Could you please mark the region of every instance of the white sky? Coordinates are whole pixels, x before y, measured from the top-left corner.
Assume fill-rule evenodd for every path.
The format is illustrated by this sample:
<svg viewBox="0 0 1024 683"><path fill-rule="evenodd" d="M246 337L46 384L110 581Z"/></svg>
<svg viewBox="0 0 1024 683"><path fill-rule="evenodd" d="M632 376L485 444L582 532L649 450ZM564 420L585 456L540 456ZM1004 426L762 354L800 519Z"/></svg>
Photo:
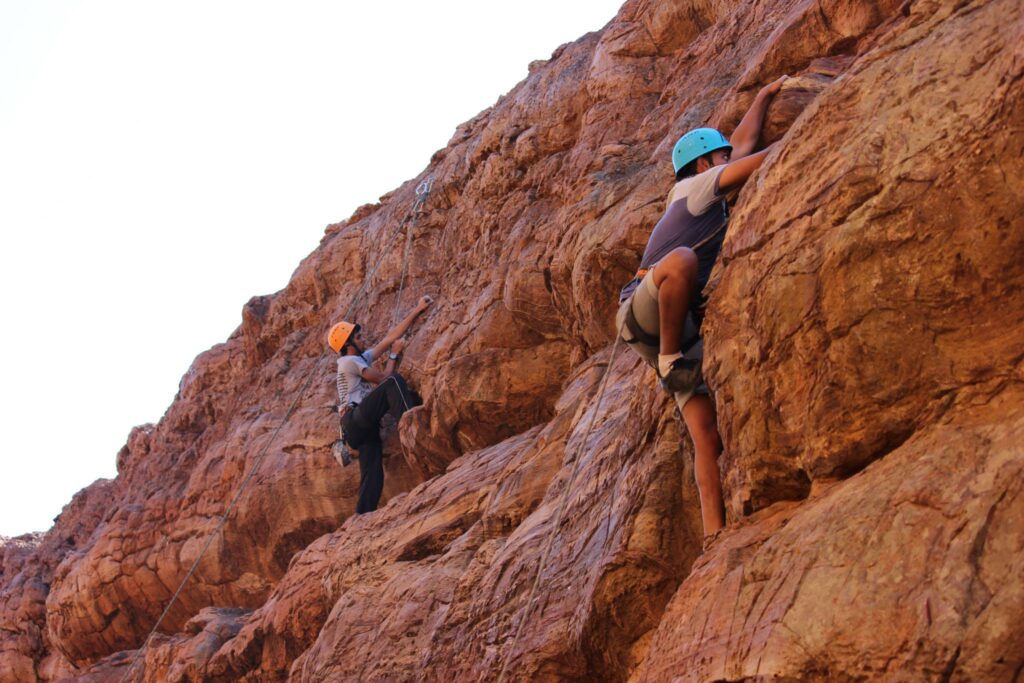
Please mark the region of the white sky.
<svg viewBox="0 0 1024 683"><path fill-rule="evenodd" d="M115 476L115 456L133 425L158 421L175 394L179 380L197 354L226 338L240 322L241 307L251 296L281 290L300 260L317 247L324 227L418 174L459 125L525 78L529 61L548 58L555 47L605 25L624 0L521 0L513 5L476 1L397 2L113 1L0 0L0 281L4 308L0 344L0 421L3 448L0 465L0 536L46 529L74 493L99 477Z"/></svg>

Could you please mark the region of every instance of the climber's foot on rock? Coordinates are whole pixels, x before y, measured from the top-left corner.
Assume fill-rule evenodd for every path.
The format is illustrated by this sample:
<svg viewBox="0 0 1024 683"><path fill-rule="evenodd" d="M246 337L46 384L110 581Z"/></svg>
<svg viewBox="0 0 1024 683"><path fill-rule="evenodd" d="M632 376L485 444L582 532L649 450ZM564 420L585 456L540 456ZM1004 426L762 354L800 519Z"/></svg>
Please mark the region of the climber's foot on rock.
<svg viewBox="0 0 1024 683"><path fill-rule="evenodd" d="M675 360L666 375L662 376L660 371L657 373L662 386L668 393L673 394L677 392L689 392L699 383L701 375L701 363L696 360L692 360L681 357Z"/></svg>

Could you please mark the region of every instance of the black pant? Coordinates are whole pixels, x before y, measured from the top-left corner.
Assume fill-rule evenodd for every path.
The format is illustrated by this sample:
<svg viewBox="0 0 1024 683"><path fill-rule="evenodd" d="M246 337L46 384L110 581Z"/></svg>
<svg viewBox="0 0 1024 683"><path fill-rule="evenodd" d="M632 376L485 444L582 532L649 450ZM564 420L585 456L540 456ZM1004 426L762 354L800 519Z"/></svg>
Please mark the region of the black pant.
<svg viewBox="0 0 1024 683"><path fill-rule="evenodd" d="M404 379L396 374L388 377L370 392L359 405L346 413L342 420L342 425L345 442L359 451L359 464L361 478L356 513L360 514L376 510L383 488L384 473L382 463L383 447L380 437L380 422L385 414L391 414L397 421L405 411L422 404L418 395L410 390Z"/></svg>

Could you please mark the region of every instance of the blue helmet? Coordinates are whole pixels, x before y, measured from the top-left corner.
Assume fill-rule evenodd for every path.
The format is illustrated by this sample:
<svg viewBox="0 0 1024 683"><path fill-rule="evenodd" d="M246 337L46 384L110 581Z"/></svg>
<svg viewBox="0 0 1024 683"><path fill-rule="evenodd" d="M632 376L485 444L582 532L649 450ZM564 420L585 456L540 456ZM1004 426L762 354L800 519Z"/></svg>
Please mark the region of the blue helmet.
<svg viewBox="0 0 1024 683"><path fill-rule="evenodd" d="M672 154L673 167L676 174L682 168L699 157L719 149L727 148L731 150L732 146L722 133L712 128L698 128L688 132L679 139L675 145Z"/></svg>

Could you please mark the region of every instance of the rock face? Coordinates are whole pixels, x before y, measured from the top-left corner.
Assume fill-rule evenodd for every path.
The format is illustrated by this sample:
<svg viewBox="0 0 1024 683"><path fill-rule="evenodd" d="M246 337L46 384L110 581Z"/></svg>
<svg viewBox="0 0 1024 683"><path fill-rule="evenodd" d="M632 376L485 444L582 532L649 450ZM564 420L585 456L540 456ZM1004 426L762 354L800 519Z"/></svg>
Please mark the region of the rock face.
<svg viewBox="0 0 1024 683"><path fill-rule="evenodd" d="M49 533L0 543L0 680L187 681L498 680L536 681L1014 680L1024 668L1024 218L1024 11L1018 1L629 2L605 29L562 47L495 106L462 125L421 176L333 227L280 293L250 301L232 338L198 357L160 423L134 429L118 458L118 477L79 493ZM645 365L612 340L617 289L630 277L672 182L668 151L685 129L710 123L731 132L759 88L784 73L793 75L768 111L762 142L780 142L737 199L710 295L705 368L719 411L729 525L704 554L689 442ZM405 416L387 443L385 503L375 514L353 516L359 470L334 463L333 362L324 354L323 335L351 306L371 338L389 327L398 309L429 293L439 302L411 336L403 370L427 401ZM424 211L397 233L427 178L434 180ZM201 561L152 640L145 639L198 557ZM200 553L244 481L245 489L208 551ZM412 254L401 290L405 244Z"/></svg>
<svg viewBox="0 0 1024 683"><path fill-rule="evenodd" d="M63 510L52 529L46 534L30 534L12 539L0 538L0 676L0 680L20 683L25 681L52 680L75 669L64 657L46 631L46 599L56 571L64 561L73 563L89 545L97 528L102 526L109 499L117 497L118 483L101 479L79 492Z"/></svg>

